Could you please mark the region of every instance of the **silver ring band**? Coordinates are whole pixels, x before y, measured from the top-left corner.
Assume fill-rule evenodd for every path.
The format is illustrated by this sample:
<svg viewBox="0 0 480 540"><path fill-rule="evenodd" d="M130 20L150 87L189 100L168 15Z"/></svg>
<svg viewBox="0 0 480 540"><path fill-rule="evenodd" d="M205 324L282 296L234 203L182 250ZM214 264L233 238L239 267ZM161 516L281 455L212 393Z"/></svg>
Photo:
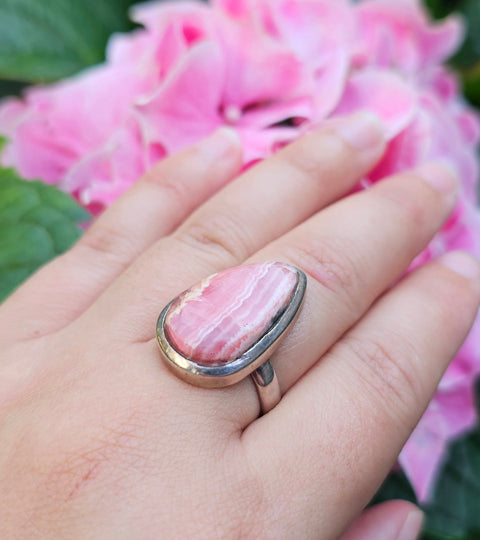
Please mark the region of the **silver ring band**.
<svg viewBox="0 0 480 540"><path fill-rule="evenodd" d="M281 394L279 382L274 369L269 360L254 371L251 375L251 377L256 387L259 398L262 414L266 414L276 406L281 399Z"/></svg>

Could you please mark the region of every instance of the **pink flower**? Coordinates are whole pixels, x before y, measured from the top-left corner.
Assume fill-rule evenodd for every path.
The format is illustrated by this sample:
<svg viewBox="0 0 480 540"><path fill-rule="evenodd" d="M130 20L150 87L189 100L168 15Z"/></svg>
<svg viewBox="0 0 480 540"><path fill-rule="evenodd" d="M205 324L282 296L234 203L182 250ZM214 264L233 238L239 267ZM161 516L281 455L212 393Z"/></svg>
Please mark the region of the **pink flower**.
<svg viewBox="0 0 480 540"><path fill-rule="evenodd" d="M480 130L477 117L461 99L455 78L442 64L462 40L462 26L455 17L435 25L430 22L417 0L364 0L355 4L344 0L214 0L212 5L194 2L152 3L134 8L131 16L145 27L126 35L115 35L109 43L106 63L60 84L27 90L23 100L11 99L0 105L0 131L11 140L2 157L3 164L15 166L24 177L43 179L73 193L86 205L108 206L152 164L190 144L225 123L235 127L243 140L246 164L261 159L328 118L360 109L372 109L384 122L389 140L386 155L363 184L378 182L388 175L433 159L444 159L457 170L463 182L458 207L440 233L416 260L412 268L451 249L465 249L480 257L480 218L475 206L478 171L476 151ZM421 500L428 498L448 441L473 425L476 420L472 389L474 378L480 371L480 317L470 336L443 379L436 396L400 456L400 461Z"/></svg>
<svg viewBox="0 0 480 540"><path fill-rule="evenodd" d="M405 74L417 75L426 69L432 68L448 58L458 46L462 40L462 26L460 20L454 17L449 17L443 24L435 26L431 25L417 0L368 0L358 4L357 9L359 34L359 38L354 57L356 67L372 64L381 67L398 69Z"/></svg>

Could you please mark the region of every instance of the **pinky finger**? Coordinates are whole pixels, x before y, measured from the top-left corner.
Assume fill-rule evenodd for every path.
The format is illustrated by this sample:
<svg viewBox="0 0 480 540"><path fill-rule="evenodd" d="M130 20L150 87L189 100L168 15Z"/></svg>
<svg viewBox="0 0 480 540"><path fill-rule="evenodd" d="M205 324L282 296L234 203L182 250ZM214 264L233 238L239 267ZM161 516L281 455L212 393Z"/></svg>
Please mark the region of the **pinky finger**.
<svg viewBox="0 0 480 540"><path fill-rule="evenodd" d="M423 520L423 513L414 504L404 501L390 501L370 508L364 511L344 534L340 538L340 540L418 540L421 531Z"/></svg>
<svg viewBox="0 0 480 540"><path fill-rule="evenodd" d="M402 448L427 406L445 370L464 340L477 314L480 302L480 264L465 253L453 252L413 272L384 295L357 324L340 339L319 362L284 395L281 401L273 410L250 425L242 434L242 441L263 476L266 500L279 498L279 465L270 455L281 456L281 473L284 478L294 478L289 495L289 511L282 514L283 528L303 520L323 533L327 523L333 537L367 504L397 459ZM330 485L328 490L319 490L318 485ZM295 433L295 437L286 437L285 433Z"/></svg>

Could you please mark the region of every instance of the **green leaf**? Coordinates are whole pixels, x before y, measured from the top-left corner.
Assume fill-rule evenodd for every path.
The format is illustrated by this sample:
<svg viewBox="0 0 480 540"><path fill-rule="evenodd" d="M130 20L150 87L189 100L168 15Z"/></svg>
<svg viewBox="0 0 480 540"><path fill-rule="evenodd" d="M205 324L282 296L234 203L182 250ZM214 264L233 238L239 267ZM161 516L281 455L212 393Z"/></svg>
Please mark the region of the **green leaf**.
<svg viewBox="0 0 480 540"><path fill-rule="evenodd" d="M79 223L88 221L90 215L69 196L52 186L46 185L38 181L27 181L20 179L13 170L0 168L0 301L10 294L17 286L39 267L66 250L78 239L82 232Z"/></svg>
<svg viewBox="0 0 480 540"><path fill-rule="evenodd" d="M463 73L463 87L465 95L470 102L478 108L480 107L480 62L468 70Z"/></svg>
<svg viewBox="0 0 480 540"><path fill-rule="evenodd" d="M392 499L401 499L416 503L416 499L414 491L405 475L402 471L394 471L389 476L382 486L372 502L374 505Z"/></svg>
<svg viewBox="0 0 480 540"><path fill-rule="evenodd" d="M55 208L72 221L81 222L89 221L90 215L83 207L78 205L74 199L65 193L57 189L52 189L51 186L45 184L37 180L34 184L34 186L42 204Z"/></svg>
<svg viewBox="0 0 480 540"><path fill-rule="evenodd" d="M26 83L24 83L2 79L0 77L0 99L11 96L20 96L24 88L26 87Z"/></svg>
<svg viewBox="0 0 480 540"><path fill-rule="evenodd" d="M478 30L480 26L480 2L477 0L464 0L453 2L449 0L448 5L455 9L456 12L460 13L463 17L464 22L466 26L466 35L464 43L456 55L452 59L452 63L457 69L467 70L479 62L480 56L480 34Z"/></svg>
<svg viewBox="0 0 480 540"><path fill-rule="evenodd" d="M437 480L431 502L423 507L426 515L425 530L421 540L480 540L480 423L476 429L451 444L445 463L441 470ZM417 504L414 493L405 476L402 472L396 472L391 474L382 487L372 503L376 503L392 499L405 499ZM477 387L477 397L480 397L480 383Z"/></svg>
<svg viewBox="0 0 480 540"><path fill-rule="evenodd" d="M425 0L425 4L434 18L441 19L453 13L462 14L466 28L466 36L462 46L452 59L452 63L457 67L467 68L473 65L478 61L480 54L480 38L477 30L480 23L480 2L477 0Z"/></svg>
<svg viewBox="0 0 480 540"><path fill-rule="evenodd" d="M86 67L103 61L106 43L109 37L113 32L130 30L134 26L128 17L128 9L135 0L1 0L0 5L0 78L18 81L37 82L47 82L71 75Z"/></svg>
<svg viewBox="0 0 480 540"><path fill-rule="evenodd" d="M5 137L1 135L0 136L0 156L4 148L8 142L8 139Z"/></svg>
<svg viewBox="0 0 480 540"><path fill-rule="evenodd" d="M451 65L459 71L463 82L463 87L465 95L470 102L475 106L480 107L480 33L478 30L480 27L480 0L425 0L425 4L435 18L442 18L453 13L458 13L462 15L466 28L466 34L464 42L459 51L455 54L451 60Z"/></svg>
<svg viewBox="0 0 480 540"><path fill-rule="evenodd" d="M452 445L448 461L444 467L437 483L432 504L427 509L427 530L432 534L441 538L457 538L462 539L470 537L480 538L480 428L456 442Z"/></svg>
<svg viewBox="0 0 480 540"><path fill-rule="evenodd" d="M454 11L460 11L465 3L465 0L425 0L425 4L431 13L433 17L437 18L443 18L450 14Z"/></svg>

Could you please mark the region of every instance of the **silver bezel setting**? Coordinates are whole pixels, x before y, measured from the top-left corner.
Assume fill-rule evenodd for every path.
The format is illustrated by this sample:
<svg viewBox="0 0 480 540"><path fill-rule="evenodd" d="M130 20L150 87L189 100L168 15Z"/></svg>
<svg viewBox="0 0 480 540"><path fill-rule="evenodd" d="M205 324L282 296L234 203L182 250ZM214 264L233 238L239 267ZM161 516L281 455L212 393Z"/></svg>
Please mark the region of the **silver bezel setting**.
<svg viewBox="0 0 480 540"><path fill-rule="evenodd" d="M307 279L305 273L294 267L284 264L297 273L297 282L289 304L272 326L260 339L239 357L225 364L210 366L201 365L183 356L174 349L167 340L165 333L165 321L167 313L175 299L165 306L158 318L156 329L157 340L164 359L167 365L177 376L191 384L202 387L217 388L233 385L252 373L269 359L286 331L294 322L297 316L305 294Z"/></svg>

